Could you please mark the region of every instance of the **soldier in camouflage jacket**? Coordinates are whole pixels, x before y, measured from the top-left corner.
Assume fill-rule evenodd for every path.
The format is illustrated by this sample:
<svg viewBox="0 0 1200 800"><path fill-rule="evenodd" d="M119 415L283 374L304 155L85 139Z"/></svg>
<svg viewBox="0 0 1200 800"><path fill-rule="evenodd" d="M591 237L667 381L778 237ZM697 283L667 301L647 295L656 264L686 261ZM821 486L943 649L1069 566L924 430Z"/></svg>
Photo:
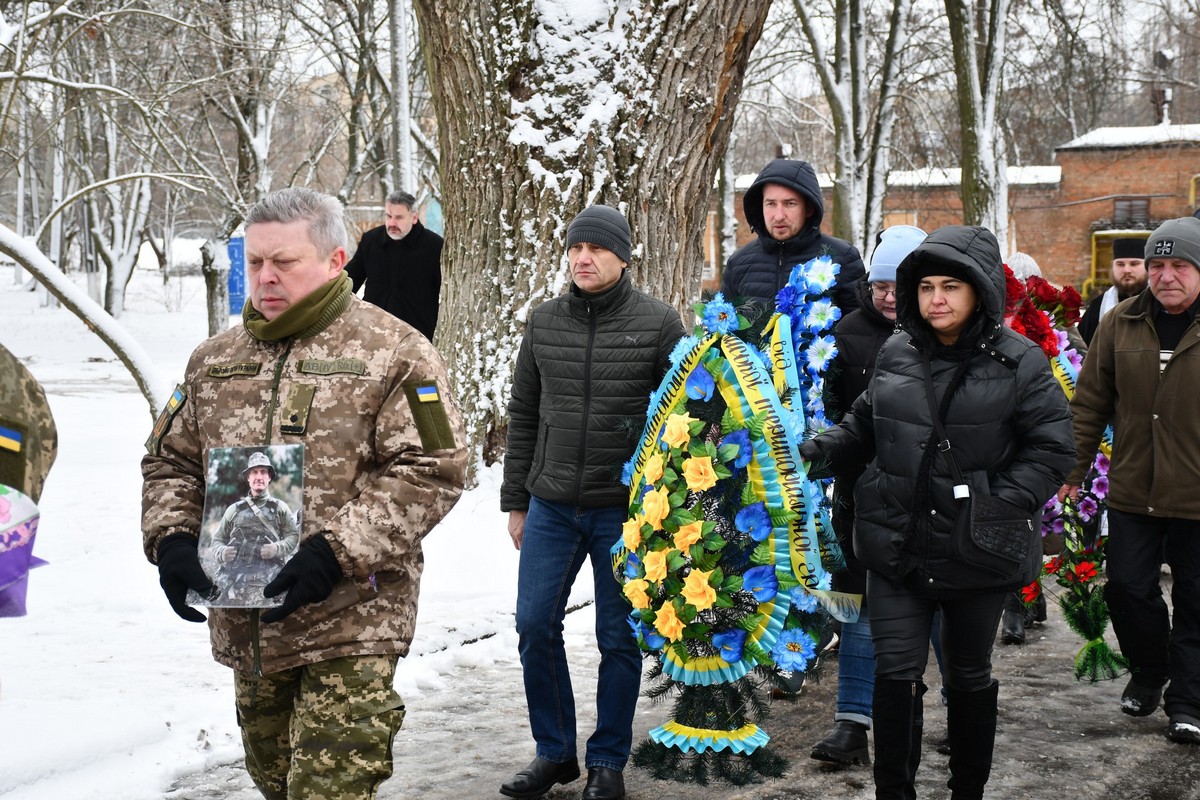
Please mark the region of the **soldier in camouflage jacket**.
<svg viewBox="0 0 1200 800"><path fill-rule="evenodd" d="M246 244L250 298L243 312L243 324L203 342L191 356L185 376L155 426L143 462L143 542L148 558L159 565L160 581L177 614L195 622L204 618L182 600L188 588L209 591L195 551L204 497L205 453L215 447L302 443L305 447L301 547L266 589L267 596L285 594L284 605L268 611L212 608L209 622L214 658L235 670L238 712L251 777L270 800L300 797L367 797L391 771L390 743L403 718L403 704L390 686L397 657L407 653L414 629L423 559L420 541L451 508L463 488L466 454L460 416L449 394L444 363L429 342L413 328L350 294L341 208L334 199L306 189L285 189L267 196L247 213Z"/></svg>

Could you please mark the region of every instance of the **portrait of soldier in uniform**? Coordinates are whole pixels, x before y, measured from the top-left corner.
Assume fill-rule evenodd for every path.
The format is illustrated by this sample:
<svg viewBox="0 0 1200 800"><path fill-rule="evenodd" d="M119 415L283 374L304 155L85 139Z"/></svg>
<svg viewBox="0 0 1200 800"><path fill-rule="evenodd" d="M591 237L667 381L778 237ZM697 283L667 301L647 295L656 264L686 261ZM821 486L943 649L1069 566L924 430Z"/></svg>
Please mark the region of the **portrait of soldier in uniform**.
<svg viewBox="0 0 1200 800"><path fill-rule="evenodd" d="M264 597L263 590L297 549L299 544L299 528L295 515L289 505L271 492L271 487L277 476L276 469L267 453L255 448L222 448L210 454L211 460L239 461L245 465L240 474L243 494L225 507L218 523L200 545L202 564L217 588L209 598L194 598L197 604L213 607L268 607L279 603ZM215 517L228 494L216 491L217 501L212 503L206 495L206 518Z"/></svg>

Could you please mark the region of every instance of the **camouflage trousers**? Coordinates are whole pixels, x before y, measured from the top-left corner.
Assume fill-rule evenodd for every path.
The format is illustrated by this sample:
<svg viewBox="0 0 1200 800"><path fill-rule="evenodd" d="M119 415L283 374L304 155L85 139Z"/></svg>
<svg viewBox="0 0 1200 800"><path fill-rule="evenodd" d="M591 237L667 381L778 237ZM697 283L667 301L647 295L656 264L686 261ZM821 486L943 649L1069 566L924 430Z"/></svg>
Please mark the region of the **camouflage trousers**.
<svg viewBox="0 0 1200 800"><path fill-rule="evenodd" d="M380 784L393 773L391 746L405 715L403 700L392 688L397 656L358 656L333 659L264 676L235 672L235 700L249 774L267 800L373 800Z"/></svg>

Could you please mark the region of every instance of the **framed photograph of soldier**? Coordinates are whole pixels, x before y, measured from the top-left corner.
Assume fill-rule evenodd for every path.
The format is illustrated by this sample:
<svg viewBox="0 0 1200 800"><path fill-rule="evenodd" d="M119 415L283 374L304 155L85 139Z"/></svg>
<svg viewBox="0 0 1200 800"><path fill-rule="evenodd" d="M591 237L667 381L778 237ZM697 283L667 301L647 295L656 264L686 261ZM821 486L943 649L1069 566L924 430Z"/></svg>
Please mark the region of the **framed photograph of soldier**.
<svg viewBox="0 0 1200 800"><path fill-rule="evenodd" d="M188 595L189 605L232 608L265 608L279 605L284 597L264 598L263 589L275 577L299 547L303 501L304 445L297 444L244 447L212 448L207 452L206 487L198 549L202 567L216 587L209 596L203 597L191 590Z"/></svg>

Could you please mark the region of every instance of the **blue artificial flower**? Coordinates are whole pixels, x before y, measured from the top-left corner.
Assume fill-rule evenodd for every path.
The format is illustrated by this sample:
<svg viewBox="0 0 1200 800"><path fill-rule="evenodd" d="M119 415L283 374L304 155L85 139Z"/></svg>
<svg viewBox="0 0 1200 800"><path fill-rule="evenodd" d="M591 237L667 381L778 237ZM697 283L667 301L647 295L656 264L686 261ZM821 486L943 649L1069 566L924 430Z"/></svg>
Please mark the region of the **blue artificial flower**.
<svg viewBox="0 0 1200 800"><path fill-rule="evenodd" d="M695 346L699 344L700 340L693 336L685 336L680 338L669 355L669 360L672 365L677 366L683 361Z"/></svg>
<svg viewBox="0 0 1200 800"><path fill-rule="evenodd" d="M709 303L705 304L702 318L702 322L706 330L715 334L726 334L739 330L739 322L737 312L733 305L725 301L722 294L718 292Z"/></svg>
<svg viewBox="0 0 1200 800"><path fill-rule="evenodd" d="M815 294L822 294L826 292L834 285L840 266L834 263L829 256L821 256L801 265L809 292Z"/></svg>
<svg viewBox="0 0 1200 800"><path fill-rule="evenodd" d="M721 448L730 445L738 445L738 453L733 462L733 467L739 469L744 468L752 461L753 453L748 430L742 429L732 431L723 437L720 443Z"/></svg>
<svg viewBox="0 0 1200 800"><path fill-rule="evenodd" d="M623 466L621 476L621 484L628 486L631 484L637 454L635 453L633 457L626 462Z"/></svg>
<svg viewBox="0 0 1200 800"><path fill-rule="evenodd" d="M640 622L632 613L626 616L626 620L632 631L632 635L636 642L638 638L640 630Z"/></svg>
<svg viewBox="0 0 1200 800"><path fill-rule="evenodd" d="M789 283L779 290L776 297L776 308L780 313L791 316L796 309L797 305L802 304L803 298L801 292L796 289L796 287Z"/></svg>
<svg viewBox="0 0 1200 800"><path fill-rule="evenodd" d="M686 394L690 399L708 401L712 396L715 390L715 383L709 371L702 365L698 365L687 377L685 385Z"/></svg>
<svg viewBox="0 0 1200 800"><path fill-rule="evenodd" d="M790 596L792 607L798 611L804 613L811 613L817 610L818 604L817 598L807 590L803 585L798 585L790 590Z"/></svg>
<svg viewBox="0 0 1200 800"><path fill-rule="evenodd" d="M639 578L639 573L640 561L635 551L630 551L627 556L624 571L625 578L634 579Z"/></svg>
<svg viewBox="0 0 1200 800"><path fill-rule="evenodd" d="M820 299L812 303L808 308L803 320L804 327L814 332L821 332L830 328L841 316L841 310L828 299Z"/></svg>
<svg viewBox="0 0 1200 800"><path fill-rule="evenodd" d="M822 409L817 409L812 412L809 419L808 432L812 437L828 430L833 427L832 423L827 418Z"/></svg>
<svg viewBox="0 0 1200 800"><path fill-rule="evenodd" d="M807 271L809 262L804 262L794 266L790 272L787 285L792 287L800 294L802 295L808 292Z"/></svg>
<svg viewBox="0 0 1200 800"><path fill-rule="evenodd" d="M821 591L830 591L832 587L832 577L830 573L824 571L817 580L817 589Z"/></svg>
<svg viewBox="0 0 1200 800"><path fill-rule="evenodd" d="M809 663L815 656L815 644L812 639L802 628L783 630L771 651L771 656L778 668L786 672L802 672L806 670Z"/></svg>
<svg viewBox="0 0 1200 800"><path fill-rule="evenodd" d="M712 639L713 645L717 648L722 659L729 663L738 663L742 657L743 648L747 634L744 630L735 628L722 631L713 634Z"/></svg>
<svg viewBox="0 0 1200 800"><path fill-rule="evenodd" d="M767 602L775 598L778 593L778 578L773 564L758 566L746 571L743 576L743 589L752 593L756 600L760 602Z"/></svg>
<svg viewBox="0 0 1200 800"><path fill-rule="evenodd" d="M837 353L837 349L834 338L828 335L815 338L805 352L805 366L810 373L823 373L828 367L830 362Z"/></svg>
<svg viewBox="0 0 1200 800"><path fill-rule="evenodd" d="M660 650L666 645L667 641L652 625L648 625L643 622L639 626L642 637L648 647L653 650Z"/></svg>
<svg viewBox="0 0 1200 800"><path fill-rule="evenodd" d="M735 516L735 527L740 531L747 534L755 541L764 541L771 534L772 524L764 502L758 502L740 509Z"/></svg>

